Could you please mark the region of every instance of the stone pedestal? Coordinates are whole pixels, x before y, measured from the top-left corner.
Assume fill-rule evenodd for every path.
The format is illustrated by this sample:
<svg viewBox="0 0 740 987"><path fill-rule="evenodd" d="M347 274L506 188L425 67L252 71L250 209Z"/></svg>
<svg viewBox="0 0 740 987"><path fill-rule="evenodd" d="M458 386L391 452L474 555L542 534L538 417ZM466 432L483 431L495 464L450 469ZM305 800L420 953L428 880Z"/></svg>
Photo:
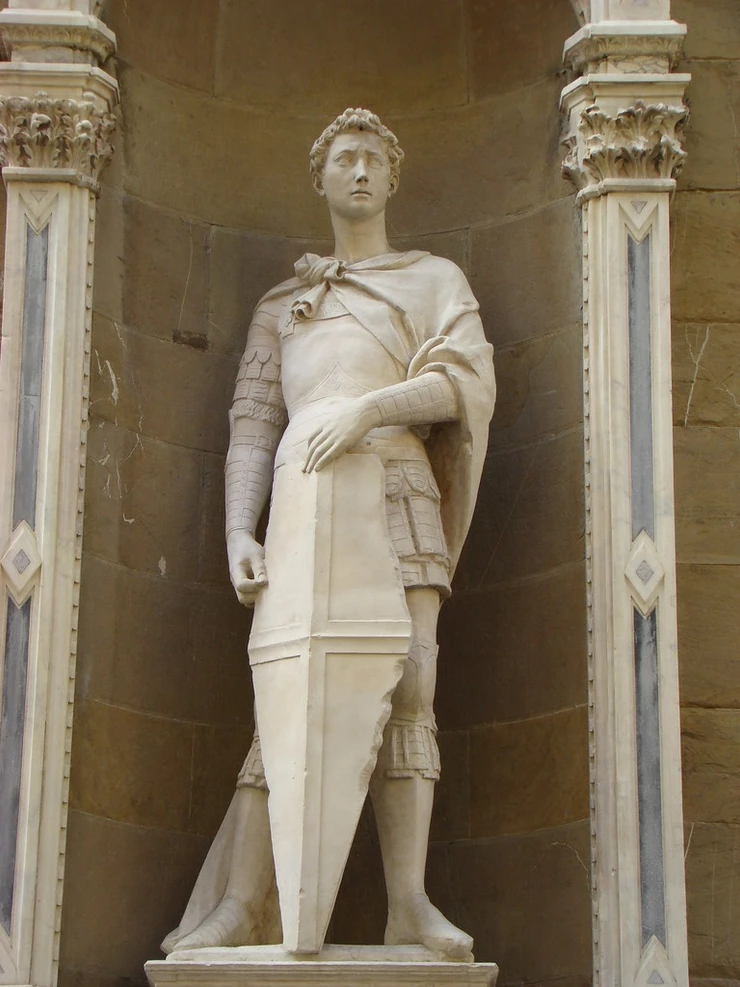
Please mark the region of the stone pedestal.
<svg viewBox="0 0 740 987"><path fill-rule="evenodd" d="M439 962L430 951L421 946L382 947L378 946L325 946L317 955L296 957L278 946L234 947L175 952L167 960L147 962L146 971L151 987L174 985L181 987L262 987L267 984L285 987L303 987L307 985L335 985L339 987L434 987L495 987L498 971L497 964Z"/></svg>

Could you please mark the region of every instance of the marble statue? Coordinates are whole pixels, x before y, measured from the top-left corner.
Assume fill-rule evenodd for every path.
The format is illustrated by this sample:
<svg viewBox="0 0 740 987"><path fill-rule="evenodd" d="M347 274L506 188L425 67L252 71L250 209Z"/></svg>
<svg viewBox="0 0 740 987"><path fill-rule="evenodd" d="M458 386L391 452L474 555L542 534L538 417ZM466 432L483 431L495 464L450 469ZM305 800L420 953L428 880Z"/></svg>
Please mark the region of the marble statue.
<svg viewBox="0 0 740 987"><path fill-rule="evenodd" d="M437 661L436 622L469 526L482 469L495 393L492 356L468 282L454 263L419 250L394 252L386 239L386 201L397 191L403 154L395 136L367 109L347 109L316 140L309 159L314 189L327 201L336 242L332 257L305 255L295 264L295 277L270 290L256 306L239 371L230 419L231 434L226 466L226 530L230 575L239 601L256 607L249 651L253 668L257 727L231 806L209 853L180 926L162 943L165 952L281 941L289 952L317 953L321 948L363 801L369 791L377 821L388 897L385 945L421 944L444 960L472 961L472 938L449 922L426 896L424 878L434 787L440 771L433 706ZM265 549L256 541L254 529L273 491Z"/></svg>

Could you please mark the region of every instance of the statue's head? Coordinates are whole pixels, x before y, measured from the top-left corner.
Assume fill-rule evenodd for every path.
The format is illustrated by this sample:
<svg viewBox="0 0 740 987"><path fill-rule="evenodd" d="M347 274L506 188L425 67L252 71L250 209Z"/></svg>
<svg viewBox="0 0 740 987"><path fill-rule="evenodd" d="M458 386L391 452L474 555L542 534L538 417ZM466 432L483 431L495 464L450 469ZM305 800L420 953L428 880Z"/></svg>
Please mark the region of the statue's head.
<svg viewBox="0 0 740 987"><path fill-rule="evenodd" d="M400 167L404 158L404 154L395 135L384 125L376 114L361 108L346 108L321 134L313 144L309 157L309 168L313 186L319 194L324 194L323 176L332 145L340 135L357 134L367 135L362 139L370 146L374 146L384 154L387 163L388 177L387 196L394 194L398 187L400 176Z"/></svg>

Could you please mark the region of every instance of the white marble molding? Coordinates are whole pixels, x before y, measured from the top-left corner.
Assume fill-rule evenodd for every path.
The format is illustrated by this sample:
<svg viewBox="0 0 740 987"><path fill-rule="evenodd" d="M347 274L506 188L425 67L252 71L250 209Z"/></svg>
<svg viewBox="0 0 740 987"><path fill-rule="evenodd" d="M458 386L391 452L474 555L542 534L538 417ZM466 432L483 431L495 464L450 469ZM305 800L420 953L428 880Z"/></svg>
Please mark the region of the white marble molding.
<svg viewBox="0 0 740 987"><path fill-rule="evenodd" d="M576 183L583 222L585 464L591 791L594 984L688 985L678 693L671 378L669 199L685 157L681 136L689 113L683 99L690 76L673 73L686 29L671 20L668 0L594 0L576 4L584 25L565 45L565 63L576 78L563 90L561 103L568 127L564 173Z"/></svg>
<svg viewBox="0 0 740 987"><path fill-rule="evenodd" d="M0 63L0 155L7 192L2 361L0 365L0 596L0 689L3 693L0 834L0 983L51 987L56 983L63 883L83 518L96 193L100 171L110 157L117 84L98 64L113 51L114 35L88 10L27 9L14 2L0 13L0 36L12 60Z"/></svg>

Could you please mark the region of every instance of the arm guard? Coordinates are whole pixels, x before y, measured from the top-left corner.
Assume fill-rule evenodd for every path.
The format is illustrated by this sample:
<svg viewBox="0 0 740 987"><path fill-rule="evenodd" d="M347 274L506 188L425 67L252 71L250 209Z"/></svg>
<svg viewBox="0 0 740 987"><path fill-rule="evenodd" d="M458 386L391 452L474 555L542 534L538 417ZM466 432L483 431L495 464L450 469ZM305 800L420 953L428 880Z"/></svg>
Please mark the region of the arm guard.
<svg viewBox="0 0 740 987"><path fill-rule="evenodd" d="M288 418L281 390L279 342L274 335L256 322L250 329L246 350L241 360L234 398L230 414L230 443L226 461L226 537L234 530L245 530L253 534L267 499L271 485L275 451Z"/></svg>
<svg viewBox="0 0 740 987"><path fill-rule="evenodd" d="M446 375L439 371L430 371L412 379L372 392L367 398L373 402L373 412L378 426L396 425L413 426L455 420L458 414L458 405L455 387Z"/></svg>

